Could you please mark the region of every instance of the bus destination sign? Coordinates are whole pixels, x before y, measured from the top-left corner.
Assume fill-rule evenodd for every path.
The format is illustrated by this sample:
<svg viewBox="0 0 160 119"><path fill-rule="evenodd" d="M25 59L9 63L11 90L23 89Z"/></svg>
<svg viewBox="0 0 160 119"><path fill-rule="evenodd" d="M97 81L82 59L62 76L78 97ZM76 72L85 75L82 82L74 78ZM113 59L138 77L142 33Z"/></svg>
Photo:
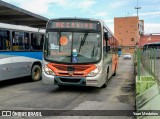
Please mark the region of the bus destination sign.
<svg viewBox="0 0 160 119"><path fill-rule="evenodd" d="M50 23L52 24L50 25L49 25L52 30L52 28L55 29L60 29L58 28L63 29L63 28L67 29L65 28L70 29L81 29L96 30L100 30L100 27L97 27L101 25L100 24L99 22L76 22L78 21L74 22L68 22L64 21L66 22L62 21L64 22L60 21L56 21L58 22L55 21Z"/></svg>

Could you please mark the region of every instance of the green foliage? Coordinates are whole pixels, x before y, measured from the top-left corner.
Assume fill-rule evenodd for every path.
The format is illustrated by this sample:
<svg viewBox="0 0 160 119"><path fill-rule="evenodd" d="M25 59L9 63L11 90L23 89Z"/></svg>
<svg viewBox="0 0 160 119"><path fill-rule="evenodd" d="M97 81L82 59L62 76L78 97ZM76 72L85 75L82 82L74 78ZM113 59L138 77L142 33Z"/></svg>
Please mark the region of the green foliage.
<svg viewBox="0 0 160 119"><path fill-rule="evenodd" d="M136 80L136 95L142 94L144 92L155 84L157 82L155 82L153 77L147 76L141 76L140 79L140 81Z"/></svg>

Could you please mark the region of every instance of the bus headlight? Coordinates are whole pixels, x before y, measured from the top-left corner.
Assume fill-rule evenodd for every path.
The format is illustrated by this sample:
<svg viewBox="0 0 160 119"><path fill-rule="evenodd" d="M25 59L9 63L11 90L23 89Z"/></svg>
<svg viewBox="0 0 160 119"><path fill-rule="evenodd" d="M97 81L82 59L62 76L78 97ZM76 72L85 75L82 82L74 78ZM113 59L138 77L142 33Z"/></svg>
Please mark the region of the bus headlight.
<svg viewBox="0 0 160 119"><path fill-rule="evenodd" d="M90 73L87 74L87 76L92 77L96 76L101 70L101 67L100 66L98 67L90 72Z"/></svg>
<svg viewBox="0 0 160 119"><path fill-rule="evenodd" d="M44 72L49 75L55 75L55 74L49 67L45 66L44 67Z"/></svg>

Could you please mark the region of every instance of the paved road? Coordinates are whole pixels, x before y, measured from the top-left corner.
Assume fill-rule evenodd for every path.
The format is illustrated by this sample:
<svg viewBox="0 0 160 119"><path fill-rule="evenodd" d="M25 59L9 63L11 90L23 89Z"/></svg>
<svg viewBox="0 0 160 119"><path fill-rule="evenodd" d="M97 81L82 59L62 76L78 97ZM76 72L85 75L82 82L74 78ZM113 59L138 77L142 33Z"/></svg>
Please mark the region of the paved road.
<svg viewBox="0 0 160 119"><path fill-rule="evenodd" d="M41 109L62 110L73 110L71 109L87 110L130 110L134 109L135 103L135 96L134 79L133 64L131 60L124 60L120 58L119 63L119 69L118 67L117 75L111 78L109 82L108 87L103 89L99 88L85 87L73 87L59 88L58 86L50 85L43 85L41 81L35 82L30 82L29 83L28 78L23 78L11 80L3 81L0 82L0 109L6 109L10 110L21 109L25 110L29 109L33 109L37 110ZM88 118L105 118L107 119L107 117L87 117ZM132 117L121 117L122 119L129 119ZM115 119L116 117L112 117L108 117L109 119L111 118ZM59 118L67 118L67 117L56 117ZM81 117L75 117L78 118L83 118ZM70 119L70 117L69 116L68 119ZM120 117L117 117L118 118L119 119ZM50 117L45 117L48 118Z"/></svg>

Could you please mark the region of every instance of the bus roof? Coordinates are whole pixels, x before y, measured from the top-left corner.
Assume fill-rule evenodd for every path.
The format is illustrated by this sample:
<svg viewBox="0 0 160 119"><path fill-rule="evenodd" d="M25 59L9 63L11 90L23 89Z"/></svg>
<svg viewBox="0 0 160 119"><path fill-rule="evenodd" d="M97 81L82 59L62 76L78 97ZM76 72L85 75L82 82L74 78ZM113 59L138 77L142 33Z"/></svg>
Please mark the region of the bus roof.
<svg viewBox="0 0 160 119"><path fill-rule="evenodd" d="M40 29L31 27L18 25L14 25L8 24L0 23L0 30L13 30L22 31L35 32L45 33L45 29Z"/></svg>
<svg viewBox="0 0 160 119"><path fill-rule="evenodd" d="M80 20L93 21L98 21L102 22L102 20L90 18L84 18L70 17L66 17L62 18L53 18L49 20Z"/></svg>
<svg viewBox="0 0 160 119"><path fill-rule="evenodd" d="M160 44L160 42L154 42L152 43L147 43L143 45L145 45L156 44Z"/></svg>

